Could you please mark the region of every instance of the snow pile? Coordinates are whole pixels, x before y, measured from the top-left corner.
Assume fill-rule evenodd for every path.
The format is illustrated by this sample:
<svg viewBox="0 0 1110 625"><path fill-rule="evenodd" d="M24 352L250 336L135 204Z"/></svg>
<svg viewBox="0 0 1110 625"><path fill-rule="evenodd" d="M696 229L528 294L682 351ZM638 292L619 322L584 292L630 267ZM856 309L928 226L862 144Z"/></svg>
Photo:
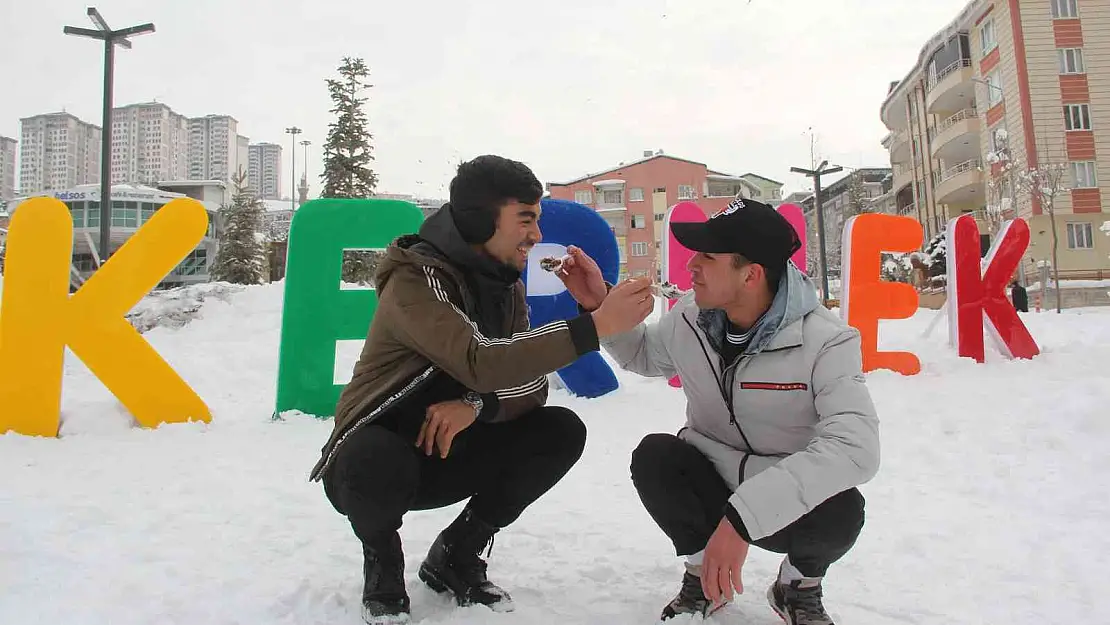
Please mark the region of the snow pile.
<svg viewBox="0 0 1110 625"><path fill-rule="evenodd" d="M180 328L154 327L145 336L211 405L214 423L169 426L153 431L134 428L116 400L73 358L66 362L61 439L0 435L0 623L358 624L362 555L349 527L307 477L332 424L308 417L271 421L279 341L281 286L265 285L204 299L203 316ZM829 572L825 601L839 624L1080 623L1110 611L1110 602L1101 587L1103 554L1110 553L1110 499L1102 488L1110 469L1106 407L1110 401L1110 309L1073 309L1060 314L1023 315L1045 352L1033 361L1006 362L993 351L985 365L957 358L946 345L943 323L929 337L922 336L935 311L881 325L881 347L916 351L924 366L918 377L877 371L867 377L882 420L883 464L876 479L862 489L868 500L867 524L855 549ZM553 391L550 402L577 409L590 430L584 458L559 485L496 538L489 574L514 594L517 612L496 615L481 607L461 609L424 587L414 575L432 539L462 506L407 515L402 531L414 618L435 624L651 624L677 589L682 569L668 542L643 510L629 477L629 455L645 433L675 431L683 424L684 396L664 381L620 373L621 389L592 401ZM715 621L769 625L779 623L762 597L780 558L754 548L743 571L747 592Z"/></svg>
<svg viewBox="0 0 1110 625"><path fill-rule="evenodd" d="M180 328L198 317L202 306L207 298L214 298L226 302L231 294L242 290L244 286L221 282L211 282L152 292L141 300L126 316L129 321L140 333L144 333L156 327L163 326L173 328Z"/></svg>

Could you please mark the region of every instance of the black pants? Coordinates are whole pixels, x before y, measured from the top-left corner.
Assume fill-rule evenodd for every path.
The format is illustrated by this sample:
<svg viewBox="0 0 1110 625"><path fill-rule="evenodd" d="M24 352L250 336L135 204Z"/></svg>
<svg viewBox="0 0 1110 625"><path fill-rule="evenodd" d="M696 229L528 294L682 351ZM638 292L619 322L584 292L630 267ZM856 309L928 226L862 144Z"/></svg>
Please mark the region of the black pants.
<svg viewBox="0 0 1110 625"><path fill-rule="evenodd" d="M694 447L671 434L650 434L643 439L632 455L631 468L632 478L645 508L675 546L677 556L690 555L703 550L723 516L724 507L732 493L709 459ZM864 498L857 488L853 488L833 496L787 527L770 536L752 542L746 528L740 528L740 534L749 543L772 552L787 554L792 565L807 577L823 577L830 565L845 555L854 544L864 524Z"/></svg>
<svg viewBox="0 0 1110 625"><path fill-rule="evenodd" d="M430 457L414 446L415 436L373 423L350 434L323 478L325 493L337 511L347 516L357 537L366 545L380 544L400 528L404 512L440 508L470 498L469 506L476 518L501 529L516 520L526 508L556 484L581 457L586 437L586 427L573 411L560 407L541 407L513 420L496 424L475 423L457 435L445 460L435 450Z"/></svg>

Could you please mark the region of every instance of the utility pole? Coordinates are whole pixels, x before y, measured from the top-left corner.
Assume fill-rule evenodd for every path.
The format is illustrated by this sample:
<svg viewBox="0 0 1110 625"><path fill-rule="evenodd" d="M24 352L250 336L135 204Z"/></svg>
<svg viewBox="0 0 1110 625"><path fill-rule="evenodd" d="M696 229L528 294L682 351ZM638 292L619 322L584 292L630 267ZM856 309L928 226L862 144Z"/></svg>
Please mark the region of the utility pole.
<svg viewBox="0 0 1110 625"><path fill-rule="evenodd" d="M110 255L111 199L110 195L113 91L114 69L114 49L117 44L127 50L132 47L129 37L155 32L154 24L149 23L116 30L111 29L95 7L87 7L87 15L97 28L91 29L67 26L63 30L64 34L91 38L104 42L103 110L102 129L100 180L100 244L99 257L106 260Z"/></svg>
<svg viewBox="0 0 1110 625"><path fill-rule="evenodd" d="M821 177L842 171L842 167L838 166L827 168L828 161L824 160L813 170L796 167L791 167L790 172L802 174L813 179L814 183L814 203L817 221L821 272L822 276L823 298L827 301L830 297L823 211L821 192Z"/></svg>
<svg viewBox="0 0 1110 625"><path fill-rule="evenodd" d="M285 132L292 135L291 166L292 164L291 181L291 210L296 211L296 188L295 159L296 135L302 133L302 129L294 126L285 129Z"/></svg>

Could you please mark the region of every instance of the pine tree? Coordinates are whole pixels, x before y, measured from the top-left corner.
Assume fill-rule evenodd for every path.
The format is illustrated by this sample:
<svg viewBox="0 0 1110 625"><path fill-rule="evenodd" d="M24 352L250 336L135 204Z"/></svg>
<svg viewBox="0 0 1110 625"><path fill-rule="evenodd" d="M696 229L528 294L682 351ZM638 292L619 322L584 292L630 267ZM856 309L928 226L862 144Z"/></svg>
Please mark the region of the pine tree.
<svg viewBox="0 0 1110 625"><path fill-rule="evenodd" d="M219 245L211 272L213 280L242 284L261 284L265 278L267 261L264 248L258 236L262 227L264 208L260 200L249 191L246 184L246 176L241 167L232 179L235 189L232 204L222 206L218 214L223 225L219 237Z"/></svg>
<svg viewBox="0 0 1110 625"><path fill-rule="evenodd" d="M378 178L369 165L373 158L367 115L362 108L367 99L361 96L362 91L373 86L363 81L370 75L363 59L346 57L338 69L340 78L326 80L333 106L329 111L337 116L330 126L324 149L323 189L321 198L367 198L374 195ZM371 283L379 254L371 251L350 251L344 253L342 281L363 284Z"/></svg>

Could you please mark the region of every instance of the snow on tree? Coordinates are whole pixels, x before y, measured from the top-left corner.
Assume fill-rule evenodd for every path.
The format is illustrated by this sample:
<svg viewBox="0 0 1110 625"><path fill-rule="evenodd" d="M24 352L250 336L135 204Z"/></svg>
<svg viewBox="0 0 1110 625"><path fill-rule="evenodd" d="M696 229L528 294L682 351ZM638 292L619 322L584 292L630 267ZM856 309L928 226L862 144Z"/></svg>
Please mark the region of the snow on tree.
<svg viewBox="0 0 1110 625"><path fill-rule="evenodd" d="M327 84L333 106L329 111L337 117L329 126L329 132L323 150L324 154L323 189L321 198L368 198L374 195L378 179L369 164L374 160L371 142L373 138L368 127L368 119L363 107L367 99L361 95L364 90L373 86L364 81L370 73L362 58L345 57L338 69L339 79L327 79ZM373 251L344 251L342 277L346 283L371 284L380 253Z"/></svg>
<svg viewBox="0 0 1110 625"><path fill-rule="evenodd" d="M222 228L218 239L219 245L211 271L212 279L236 284L260 284L265 280L267 264L265 250L259 237L264 215L264 207L261 201L249 191L246 182L246 175L241 167L232 179L235 191L231 205L222 205L219 212Z"/></svg>
<svg viewBox="0 0 1110 625"><path fill-rule="evenodd" d="M1015 176L1016 190L1034 202L1038 202L1049 214L1052 234L1052 262L1053 280L1056 290L1056 312L1061 313L1061 305L1058 258L1058 233L1055 216L1055 200L1061 194L1069 190L1069 165L1065 163L1056 163L1046 159L1045 164L1019 170Z"/></svg>

